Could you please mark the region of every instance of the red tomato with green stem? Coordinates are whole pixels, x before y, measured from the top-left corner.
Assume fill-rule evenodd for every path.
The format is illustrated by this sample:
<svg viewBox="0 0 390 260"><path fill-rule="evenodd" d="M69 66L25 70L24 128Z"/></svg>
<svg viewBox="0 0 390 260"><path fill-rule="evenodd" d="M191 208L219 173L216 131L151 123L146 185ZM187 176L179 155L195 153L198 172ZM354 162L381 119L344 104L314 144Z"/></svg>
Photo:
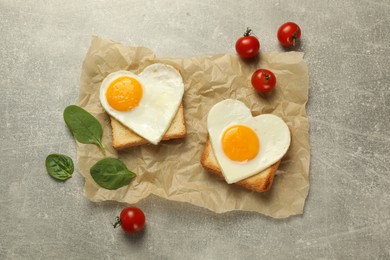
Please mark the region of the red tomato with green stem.
<svg viewBox="0 0 390 260"><path fill-rule="evenodd" d="M296 45L301 36L301 30L299 26L295 23L291 22L287 22L280 26L278 30L277 35L279 41L281 45L288 47L291 47Z"/></svg>
<svg viewBox="0 0 390 260"><path fill-rule="evenodd" d="M142 230L145 224L145 216L142 210L136 207L127 207L122 210L120 215L121 216L116 218L116 222L113 224L114 228L118 227L120 225L125 232L129 234L136 233Z"/></svg>
<svg viewBox="0 0 390 260"><path fill-rule="evenodd" d="M258 91L264 93L272 91L275 87L276 83L276 78L273 72L269 70L265 69L257 69L253 74L251 80L252 86Z"/></svg>
<svg viewBox="0 0 390 260"><path fill-rule="evenodd" d="M251 35L252 31L251 29L247 28L247 29L243 36L238 39L235 46L237 53L243 58L250 58L254 57L258 54L260 47L260 43L256 36Z"/></svg>

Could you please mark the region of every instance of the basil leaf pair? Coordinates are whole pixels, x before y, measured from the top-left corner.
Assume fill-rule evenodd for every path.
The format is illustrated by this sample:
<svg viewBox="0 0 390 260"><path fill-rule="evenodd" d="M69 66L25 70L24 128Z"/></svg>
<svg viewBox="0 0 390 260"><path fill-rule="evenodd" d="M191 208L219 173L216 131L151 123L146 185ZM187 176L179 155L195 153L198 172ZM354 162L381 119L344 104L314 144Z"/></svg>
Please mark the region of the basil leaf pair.
<svg viewBox="0 0 390 260"><path fill-rule="evenodd" d="M64 111L64 120L78 142L86 144L94 144L98 146L105 156L105 150L102 141L102 134L103 132L101 124L89 113L83 109L75 105L70 105ZM96 163L90 170L91 175L95 181L97 183L102 187L110 190L117 189L130 183L131 180L136 176L133 172L129 171L124 163L118 159L112 158L104 158Z"/></svg>
<svg viewBox="0 0 390 260"><path fill-rule="evenodd" d="M90 173L95 182L102 187L110 190L114 190L129 184L136 174L128 170L128 169L124 163L118 159L114 158L104 158L91 167ZM74 170L74 166L73 162L71 158L65 155L59 154L51 154L47 156L45 163L47 171L49 175L58 180L64 181L72 177Z"/></svg>
<svg viewBox="0 0 390 260"><path fill-rule="evenodd" d="M64 111L63 115L65 122L78 142L86 144L94 144L98 145L103 154L106 154L104 148L101 142L102 134L103 133L102 128L100 124L93 116L83 109L74 105L72 105L67 107ZM64 181L68 179L72 176L74 170L74 166L73 162L71 158L65 155L59 154L50 154L46 159L45 164L49 175L58 180Z"/></svg>

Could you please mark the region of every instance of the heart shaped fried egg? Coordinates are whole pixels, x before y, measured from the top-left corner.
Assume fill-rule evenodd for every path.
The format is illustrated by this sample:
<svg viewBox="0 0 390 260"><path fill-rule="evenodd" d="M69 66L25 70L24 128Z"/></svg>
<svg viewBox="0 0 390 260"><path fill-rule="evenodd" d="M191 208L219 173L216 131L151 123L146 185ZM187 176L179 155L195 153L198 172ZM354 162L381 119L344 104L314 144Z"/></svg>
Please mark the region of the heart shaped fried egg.
<svg viewBox="0 0 390 260"><path fill-rule="evenodd" d="M290 146L291 138L289 129L287 125L280 117L270 114L264 114L254 117L244 103L237 100L228 99L215 104L209 112L207 120L207 126L213 150L218 163L227 183L234 183L256 174L264 170L278 161L284 156Z"/></svg>
<svg viewBox="0 0 390 260"><path fill-rule="evenodd" d="M169 127L181 103L184 91L184 85L183 80L180 74L176 69L169 65L157 63L147 67L138 75L131 72L122 70L114 72L108 75L103 81L100 88L100 101L105 111L111 116L133 131L153 144L158 144Z"/></svg>

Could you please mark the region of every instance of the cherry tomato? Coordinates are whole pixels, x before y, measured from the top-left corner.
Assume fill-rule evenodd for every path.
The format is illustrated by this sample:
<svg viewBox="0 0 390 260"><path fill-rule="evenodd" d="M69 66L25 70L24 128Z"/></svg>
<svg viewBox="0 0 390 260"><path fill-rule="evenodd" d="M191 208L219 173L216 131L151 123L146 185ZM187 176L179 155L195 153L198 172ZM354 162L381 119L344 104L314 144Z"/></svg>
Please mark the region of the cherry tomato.
<svg viewBox="0 0 390 260"><path fill-rule="evenodd" d="M253 74L251 80L252 86L258 91L263 93L272 91L274 88L276 84L276 78L273 72L270 71L266 69L257 69Z"/></svg>
<svg viewBox="0 0 390 260"><path fill-rule="evenodd" d="M259 51L260 47L260 43L259 41L255 36L251 35L252 30L248 28L247 29L243 36L238 39L235 46L237 53L243 58L251 58L257 55Z"/></svg>
<svg viewBox="0 0 390 260"><path fill-rule="evenodd" d="M279 42L284 46L288 47L295 46L297 41L301 36L301 30L299 26L295 23L291 22L287 22L280 26L278 30L277 35Z"/></svg>
<svg viewBox="0 0 390 260"><path fill-rule="evenodd" d="M121 212L120 217L117 217L116 222L113 224L115 229L118 225L121 225L122 229L127 233L131 234L132 233L136 233L142 230L145 224L145 216L142 210L136 207L126 207L128 208L124 208Z"/></svg>

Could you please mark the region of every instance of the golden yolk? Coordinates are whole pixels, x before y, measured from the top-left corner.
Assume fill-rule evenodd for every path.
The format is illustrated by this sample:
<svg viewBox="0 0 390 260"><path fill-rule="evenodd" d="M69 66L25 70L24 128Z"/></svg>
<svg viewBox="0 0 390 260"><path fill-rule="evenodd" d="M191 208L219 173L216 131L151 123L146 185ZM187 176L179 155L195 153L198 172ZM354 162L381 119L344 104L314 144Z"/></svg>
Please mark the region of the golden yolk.
<svg viewBox="0 0 390 260"><path fill-rule="evenodd" d="M139 81L134 78L127 76L123 76L114 80L109 86L106 92L106 97L108 102L110 106L116 110L124 112L124 111L128 111L138 106L143 94L143 90L141 85Z"/></svg>
<svg viewBox="0 0 390 260"><path fill-rule="evenodd" d="M258 153L260 144L259 140L256 133L250 128L242 125L235 125L230 127L223 133L222 140L223 151L228 158L234 161L243 162L255 158Z"/></svg>

